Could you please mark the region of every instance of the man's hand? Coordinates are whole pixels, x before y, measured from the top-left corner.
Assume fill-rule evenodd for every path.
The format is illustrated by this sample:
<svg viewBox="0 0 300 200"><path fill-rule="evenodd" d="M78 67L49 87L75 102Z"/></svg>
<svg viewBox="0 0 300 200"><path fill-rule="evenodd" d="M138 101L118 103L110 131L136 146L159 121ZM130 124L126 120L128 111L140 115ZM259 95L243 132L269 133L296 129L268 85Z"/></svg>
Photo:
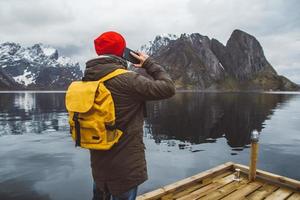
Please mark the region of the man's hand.
<svg viewBox="0 0 300 200"><path fill-rule="evenodd" d="M140 68L141 68L146 59L149 57L147 54L140 52L135 52L138 54L136 54L132 52L130 52L131 55L137 59L141 61L140 62L139 64L133 64L135 67Z"/></svg>

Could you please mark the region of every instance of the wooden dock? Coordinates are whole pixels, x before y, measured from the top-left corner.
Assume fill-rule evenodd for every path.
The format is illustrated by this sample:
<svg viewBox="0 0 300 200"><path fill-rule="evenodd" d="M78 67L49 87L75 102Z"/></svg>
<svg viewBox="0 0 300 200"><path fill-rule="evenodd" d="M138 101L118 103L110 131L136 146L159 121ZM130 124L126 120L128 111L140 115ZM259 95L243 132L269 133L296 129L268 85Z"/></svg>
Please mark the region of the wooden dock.
<svg viewBox="0 0 300 200"><path fill-rule="evenodd" d="M249 167L242 165L229 162L216 167L201 173L187 178L145 194L138 196L136 200L154 200L158 199L163 200L169 200L173 199L184 200L216 200L220 199L225 200L237 200L241 199L254 200L266 199L267 200L300 200L300 181L295 180L260 170L256 170L256 175L255 180L250 181L249 176ZM238 171L240 171L240 175L238 176Z"/></svg>

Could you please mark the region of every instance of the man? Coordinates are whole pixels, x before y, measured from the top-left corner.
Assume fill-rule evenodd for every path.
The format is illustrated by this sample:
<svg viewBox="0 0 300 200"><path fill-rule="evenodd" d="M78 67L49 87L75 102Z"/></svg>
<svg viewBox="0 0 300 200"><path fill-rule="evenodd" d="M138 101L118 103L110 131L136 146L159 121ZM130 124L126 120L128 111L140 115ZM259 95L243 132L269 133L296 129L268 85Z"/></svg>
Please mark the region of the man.
<svg viewBox="0 0 300 200"><path fill-rule="evenodd" d="M111 93L114 101L116 116L116 126L124 133L117 144L107 151L90 150L92 172L95 184L94 187L94 200L106 199L123 200L130 200L135 199L137 192L137 186L147 180L147 173L143 139L143 120L145 112L145 101L150 100L156 100L168 98L174 95L175 91L174 84L169 76L160 65L156 63L148 55L139 52L138 54L131 54L141 62L133 66L139 68L144 68L153 79L149 79L134 72L130 72L119 75L105 82L105 85ZM120 68L126 69L127 63L122 57L126 44L125 40L119 33L113 32L105 32L98 37L94 42L95 47L98 57L87 62L83 80L88 81L98 80L102 77Z"/></svg>

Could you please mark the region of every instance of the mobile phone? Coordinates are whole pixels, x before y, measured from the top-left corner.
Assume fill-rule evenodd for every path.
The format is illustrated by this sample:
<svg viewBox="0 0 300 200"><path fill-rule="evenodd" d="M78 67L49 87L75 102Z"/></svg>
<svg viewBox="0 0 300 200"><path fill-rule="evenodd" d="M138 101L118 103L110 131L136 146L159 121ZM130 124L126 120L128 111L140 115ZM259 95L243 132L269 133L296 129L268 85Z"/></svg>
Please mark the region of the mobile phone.
<svg viewBox="0 0 300 200"><path fill-rule="evenodd" d="M140 62L141 61L131 55L130 52L132 52L138 55L138 53L128 48L126 48L125 47L124 52L122 57L126 60L134 64L139 64Z"/></svg>

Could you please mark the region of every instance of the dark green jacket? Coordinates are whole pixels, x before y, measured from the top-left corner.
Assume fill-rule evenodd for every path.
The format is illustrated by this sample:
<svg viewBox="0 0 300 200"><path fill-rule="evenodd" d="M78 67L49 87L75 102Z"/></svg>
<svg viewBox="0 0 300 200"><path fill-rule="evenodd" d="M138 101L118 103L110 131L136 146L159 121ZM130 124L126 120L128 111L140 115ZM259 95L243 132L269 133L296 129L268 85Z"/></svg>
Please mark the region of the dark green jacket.
<svg viewBox="0 0 300 200"><path fill-rule="evenodd" d="M145 156L143 138L143 130L145 101L150 100L156 100L168 98L174 95L175 91L174 85L170 77L159 64L156 63L149 57L142 66L153 79L147 78L135 72L129 72L118 76L105 82L105 86L109 89L113 97L116 113L116 124L119 129L123 130L124 133L117 144L107 151L101 151L91 150L91 164L93 177L97 187L101 190L108 189L111 194L117 195L123 193L147 180L147 170ZM97 80L111 72L119 68L125 68L126 62L119 57L111 56L101 56L86 63L86 68L83 80Z"/></svg>

